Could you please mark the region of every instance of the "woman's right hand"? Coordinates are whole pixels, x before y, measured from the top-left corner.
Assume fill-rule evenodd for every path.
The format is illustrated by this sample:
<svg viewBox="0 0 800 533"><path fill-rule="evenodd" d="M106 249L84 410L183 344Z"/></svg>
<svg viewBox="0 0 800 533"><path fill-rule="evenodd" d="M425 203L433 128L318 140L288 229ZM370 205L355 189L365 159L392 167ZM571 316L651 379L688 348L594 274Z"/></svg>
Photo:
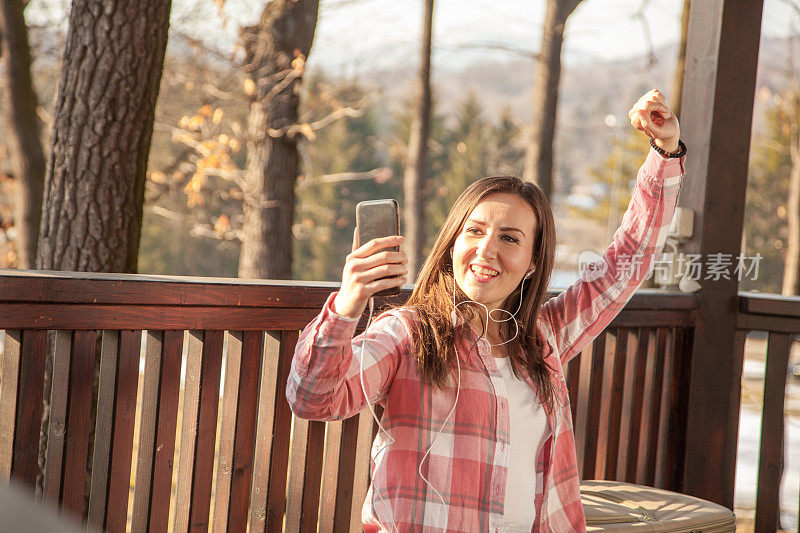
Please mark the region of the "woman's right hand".
<svg viewBox="0 0 800 533"><path fill-rule="evenodd" d="M402 252L387 250L382 252L378 250L401 245L404 239L401 235L373 239L356 249L358 238L356 229L354 233L352 252L347 256L343 271L341 287L333 302L334 311L338 314L347 317L356 318L361 316L370 298L373 294L382 290L402 285L406 281L407 271L405 265L407 261L406 255ZM387 276L398 276L400 277L378 280Z"/></svg>

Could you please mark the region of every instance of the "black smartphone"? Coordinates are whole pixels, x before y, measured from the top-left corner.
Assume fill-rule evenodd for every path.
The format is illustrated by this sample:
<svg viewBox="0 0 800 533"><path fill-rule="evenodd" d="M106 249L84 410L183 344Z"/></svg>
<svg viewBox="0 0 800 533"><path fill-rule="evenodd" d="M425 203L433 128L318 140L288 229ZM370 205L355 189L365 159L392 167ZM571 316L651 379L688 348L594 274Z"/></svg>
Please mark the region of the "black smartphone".
<svg viewBox="0 0 800 533"><path fill-rule="evenodd" d="M358 237L357 248L373 239L387 236L400 235L399 220L399 207L397 201L393 199L384 199L359 202L356 207L356 224L358 231ZM373 296L392 296L400 293L400 286L380 290ZM399 251L399 245L379 250ZM388 276L387 278L400 277L398 276Z"/></svg>

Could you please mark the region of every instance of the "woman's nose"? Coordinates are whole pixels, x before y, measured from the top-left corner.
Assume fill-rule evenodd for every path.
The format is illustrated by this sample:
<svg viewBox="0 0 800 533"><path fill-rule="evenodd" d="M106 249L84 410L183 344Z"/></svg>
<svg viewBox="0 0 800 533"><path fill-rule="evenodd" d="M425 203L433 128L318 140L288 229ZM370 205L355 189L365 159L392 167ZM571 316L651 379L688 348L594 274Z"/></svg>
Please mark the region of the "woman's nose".
<svg viewBox="0 0 800 533"><path fill-rule="evenodd" d="M490 258L494 257L496 250L493 237L487 233L478 243L478 248L477 252L479 256Z"/></svg>

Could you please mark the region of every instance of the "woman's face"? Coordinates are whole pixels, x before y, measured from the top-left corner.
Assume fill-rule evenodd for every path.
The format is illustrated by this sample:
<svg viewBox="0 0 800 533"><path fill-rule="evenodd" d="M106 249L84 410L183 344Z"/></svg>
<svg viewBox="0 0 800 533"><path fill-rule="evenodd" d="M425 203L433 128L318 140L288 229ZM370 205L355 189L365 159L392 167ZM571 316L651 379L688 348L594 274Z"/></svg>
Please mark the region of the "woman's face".
<svg viewBox="0 0 800 533"><path fill-rule="evenodd" d="M453 264L456 282L461 290L471 299L486 305L490 310L500 308L506 299L518 286L523 277L533 266L532 250L535 236L536 218L532 208L524 199L512 193L492 193L481 200L467 219L455 241L453 249Z"/></svg>

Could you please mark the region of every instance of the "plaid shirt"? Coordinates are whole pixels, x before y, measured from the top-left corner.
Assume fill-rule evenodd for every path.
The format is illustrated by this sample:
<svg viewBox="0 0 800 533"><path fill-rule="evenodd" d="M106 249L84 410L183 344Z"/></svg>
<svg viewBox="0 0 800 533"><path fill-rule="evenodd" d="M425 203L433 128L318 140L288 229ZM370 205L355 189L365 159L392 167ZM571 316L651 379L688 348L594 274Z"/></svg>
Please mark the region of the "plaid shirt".
<svg viewBox="0 0 800 533"><path fill-rule="evenodd" d="M418 465L453 407L456 393L456 371L449 386L441 389L421 383L413 359L411 328L414 319L410 308L395 308L380 315L365 332L354 338L357 321L337 315L332 308L335 292L327 300L321 313L301 332L285 393L294 414L311 420L337 420L353 416L366 406L359 371L363 348L364 383L370 402L385 407L381 423L396 441L387 447L387 437L379 430L372 447L372 480L363 506L362 519L365 531L392 530L392 521L400 531L502 531L510 430L508 405L503 378L494 361L489 344L472 328L456 340L461 370L460 390L456 409L422 465L422 473L444 498L445 505L418 474ZM554 371L551 376L556 398L555 407L547 416L552 433L537 457L534 531L549 532L585 531L586 525L580 498L578 470L568 394L563 368L610 323L652 269L654 257L663 248L684 174L683 159L665 159L651 149L638 173L636 186L621 225L603 258L606 268L585 275L562 293L543 304L537 321L539 334L546 340L544 355Z"/></svg>

